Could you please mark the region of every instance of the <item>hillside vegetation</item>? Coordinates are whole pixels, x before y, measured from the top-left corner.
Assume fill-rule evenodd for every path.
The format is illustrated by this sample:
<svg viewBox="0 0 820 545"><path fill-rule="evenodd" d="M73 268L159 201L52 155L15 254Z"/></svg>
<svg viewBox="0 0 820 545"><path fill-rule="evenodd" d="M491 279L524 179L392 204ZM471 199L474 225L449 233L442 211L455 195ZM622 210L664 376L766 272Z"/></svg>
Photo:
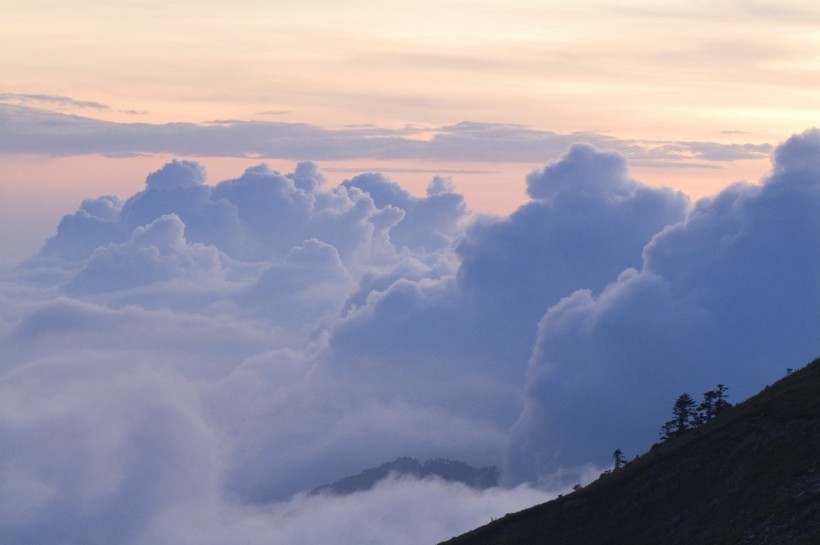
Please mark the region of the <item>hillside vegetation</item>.
<svg viewBox="0 0 820 545"><path fill-rule="evenodd" d="M557 499L502 518L449 541L446 545L644 545L820 545L820 358L816 360L727 411L714 421L670 439L623 467L605 475L584 488Z"/></svg>

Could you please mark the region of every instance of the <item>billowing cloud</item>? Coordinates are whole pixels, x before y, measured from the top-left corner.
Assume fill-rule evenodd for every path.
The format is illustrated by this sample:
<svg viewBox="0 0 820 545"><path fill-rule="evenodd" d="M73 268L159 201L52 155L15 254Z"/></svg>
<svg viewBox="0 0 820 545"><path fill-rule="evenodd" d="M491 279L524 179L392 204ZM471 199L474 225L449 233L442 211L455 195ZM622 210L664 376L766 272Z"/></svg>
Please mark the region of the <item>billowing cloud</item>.
<svg viewBox="0 0 820 545"><path fill-rule="evenodd" d="M338 314L347 297L356 287L355 280L342 262L337 249L314 238L306 241L289 252L282 261L267 268L254 283L237 294L236 301L245 309L274 322L284 325L293 324L313 324L325 315L329 318Z"/></svg>
<svg viewBox="0 0 820 545"><path fill-rule="evenodd" d="M72 214L64 216L58 226L57 234L47 240L41 251L42 256L53 256L65 258L74 261L80 260L88 256L96 249L110 243L119 243L125 240L126 232L118 223L118 219L122 203L118 197L112 196L105 196L94 199L89 199L82 202L79 210Z"/></svg>
<svg viewBox="0 0 820 545"><path fill-rule="evenodd" d="M415 197L394 182L380 174L364 174L345 181L342 186L357 188L367 193L379 208L393 206L404 211L404 219L389 231L391 240L396 246L417 250L435 251L447 247L460 232L461 228L460 223L468 213L463 196L456 192L451 179L435 176L427 188L427 195L422 198Z"/></svg>
<svg viewBox="0 0 820 545"><path fill-rule="evenodd" d="M156 282L185 278L193 282L206 282L211 277L220 277L222 267L219 254L215 247L199 243L191 245L184 239L184 225L176 215L166 215L159 218L144 227L137 227L128 242L119 245L113 244L101 247L93 252L84 268L80 270L64 288L67 293L90 293L126 289Z"/></svg>
<svg viewBox="0 0 820 545"><path fill-rule="evenodd" d="M331 188L315 163L301 162L288 174L260 165L211 186L198 163L177 160L148 175L144 189L123 200L109 196L86 200L63 220L38 255L3 274L0 295L0 529L17 543L207 543L437 542L593 477L615 448L634 455L652 442L672 400L684 389L696 394L722 381L736 400L816 354L814 327L820 320L820 224L820 133L811 130L778 147L772 174L763 185L738 184L693 205L681 193L647 186L631 178L625 156L586 144L574 145L525 180L530 200L505 218L472 214L448 178L434 177L425 195L413 195L380 173L361 174ZM369 492L346 497L305 496L302 492L400 456L454 458L479 466L505 463L506 482L532 484L480 492L434 480L389 480ZM447 128L450 137L477 140L482 136L541 138L520 128L464 125ZM372 127L358 127L370 139L403 138ZM96 135L96 121L58 118L75 129L84 123ZM244 130L244 124L214 123L214 130ZM177 127L198 138L200 126ZM303 125L306 135L330 136Z"/></svg>
<svg viewBox="0 0 820 545"><path fill-rule="evenodd" d="M367 369L401 361L402 372L433 372L452 381L461 376L492 376L479 390L486 410L502 422L516 410L513 392L519 386L540 315L565 295L585 286L599 289L626 267L639 265L643 246L663 227L683 219L689 199L670 190L649 188L628 177L625 159L616 153L602 152L586 144L573 147L563 158L528 176L528 187L532 200L506 218L480 218L467 229L455 252L460 264L456 274L438 280L405 278L377 291L351 312L334 328L329 342L337 358L360 363ZM465 403L474 403L475 396L465 395Z"/></svg>
<svg viewBox="0 0 820 545"><path fill-rule="evenodd" d="M392 205L376 207L370 195L354 187L324 188L324 178L313 163L300 163L294 173L284 175L263 165L249 168L238 178L221 182L214 186L206 185L204 169L196 162L175 160L147 177L145 189L122 202L112 196L85 201L78 212L63 218L55 236L50 239L40 253L41 257L58 257L77 262L88 258L92 252L108 243L122 243L137 229L142 229L164 216L177 216L187 241L213 246L231 257L248 260L281 259L297 246L311 237L332 244L348 266L367 265L371 260L388 259L396 253L389 241L387 232L403 219L404 211ZM436 225L416 227L414 233L420 237L440 237ZM463 198L453 193L457 209Z"/></svg>
<svg viewBox="0 0 820 545"><path fill-rule="evenodd" d="M603 460L617 447L636 455L657 439L657 432L676 396L685 390L696 396L720 383L727 384L736 400L746 397L782 375L787 367L809 361L820 351L816 328L820 320L820 163L820 131L813 130L792 138L776 150L773 173L760 185L737 184L708 199L700 200L684 222L665 228L645 247L641 270L628 269L602 290L578 290L548 310L540 323L537 343L530 363L524 411L515 426L508 454L508 470L518 479L536 479L584 458Z"/></svg>

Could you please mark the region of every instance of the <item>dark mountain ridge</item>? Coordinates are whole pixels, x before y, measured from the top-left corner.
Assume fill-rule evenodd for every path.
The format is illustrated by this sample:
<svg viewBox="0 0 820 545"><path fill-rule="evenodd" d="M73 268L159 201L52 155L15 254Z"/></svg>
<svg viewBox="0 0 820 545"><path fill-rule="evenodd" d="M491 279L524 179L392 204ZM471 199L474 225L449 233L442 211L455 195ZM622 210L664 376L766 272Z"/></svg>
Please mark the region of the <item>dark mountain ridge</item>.
<svg viewBox="0 0 820 545"><path fill-rule="evenodd" d="M344 495L371 489L380 481L392 475L403 476L410 476L421 479L429 477L437 477L450 482L459 482L480 490L498 485L498 470L494 466L478 468L473 467L463 462L441 458L431 459L421 463L417 459L409 457L400 457L393 461L384 463L377 467L367 469L356 475L343 478L335 482L318 487L310 493L315 494L325 494Z"/></svg>
<svg viewBox="0 0 820 545"><path fill-rule="evenodd" d="M444 543L448 545L528 545L536 543L551 545L820 545L820 358L727 411L713 422L686 432L659 445L618 470L606 474L584 488L557 499L502 518Z"/></svg>

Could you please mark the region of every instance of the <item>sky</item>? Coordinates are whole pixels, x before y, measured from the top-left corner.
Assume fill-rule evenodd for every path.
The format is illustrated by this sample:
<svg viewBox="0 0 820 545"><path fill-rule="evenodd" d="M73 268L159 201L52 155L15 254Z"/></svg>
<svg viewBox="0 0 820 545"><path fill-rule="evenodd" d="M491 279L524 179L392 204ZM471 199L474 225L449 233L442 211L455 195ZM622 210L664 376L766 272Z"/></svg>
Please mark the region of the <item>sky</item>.
<svg viewBox="0 0 820 545"><path fill-rule="evenodd" d="M683 390L696 397L721 382L738 402L820 353L820 135L820 10L810 2L582 2L571 5L522 1L422 2L203 2L4 0L0 7L0 437L0 532L18 543L435 543L588 482L607 466L616 447L630 459L650 447ZM393 479L349 497L309 496L312 488L401 456L442 457L501 468L502 486L481 492L435 480Z"/></svg>
<svg viewBox="0 0 820 545"><path fill-rule="evenodd" d="M770 147L815 124L820 101L817 95L820 10L811 2L697 2L589 1L572 3L485 0L434 2L268 2L241 0L226 8L222 2L133 0L72 3L55 0L3 0L0 27L0 100L5 126L0 174L3 208L2 233L14 232L0 250L0 260L13 261L30 256L56 227L60 217L90 194L116 194L123 198L139 188L145 174L175 157L202 160L216 183L263 159L284 171L296 160L318 160L334 182L365 171L387 172L417 194L423 191L429 174L451 174L475 210L508 213L527 199L520 182L529 172L558 157L573 141L587 141L627 154L637 178L651 185L672 186L698 199L736 180L757 181L767 172ZM194 132L217 133L213 121L233 121L235 136L202 135L188 146L176 123L191 123ZM439 150L383 150L384 139L401 138L405 145L438 139L451 144ZM304 141L304 124L333 142ZM92 131L84 143L66 147L78 131ZM50 205L37 204L37 195L52 194ZM30 225L24 234L14 227L21 219ZM469 134L451 129L471 122Z"/></svg>

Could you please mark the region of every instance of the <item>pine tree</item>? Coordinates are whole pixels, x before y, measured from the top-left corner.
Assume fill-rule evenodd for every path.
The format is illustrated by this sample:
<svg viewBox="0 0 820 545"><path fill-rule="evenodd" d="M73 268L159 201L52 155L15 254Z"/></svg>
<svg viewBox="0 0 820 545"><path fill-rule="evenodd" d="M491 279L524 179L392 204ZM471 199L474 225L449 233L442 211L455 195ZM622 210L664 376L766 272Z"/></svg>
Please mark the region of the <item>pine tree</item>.
<svg viewBox="0 0 820 545"><path fill-rule="evenodd" d="M678 397L673 407L673 419L663 425L661 434L663 441L679 435L691 427L695 423L696 413L695 409L696 403L689 394L685 393Z"/></svg>
<svg viewBox="0 0 820 545"><path fill-rule="evenodd" d="M722 384L717 385L716 395L717 393L715 404L715 416L720 414L727 409L732 407L732 404L727 401L726 402L728 387Z"/></svg>
<svg viewBox="0 0 820 545"><path fill-rule="evenodd" d="M662 425L660 434L662 442L663 441L670 439L676 435L675 430L674 421L669 421Z"/></svg>
<svg viewBox="0 0 820 545"><path fill-rule="evenodd" d="M718 392L714 390L709 390L703 394L703 400L699 406L698 405L696 420L697 425L701 425L710 422L715 418L716 412L715 408Z"/></svg>
<svg viewBox="0 0 820 545"><path fill-rule="evenodd" d="M626 464L626 460L623 456L623 453L621 449L617 449L613 452L612 457L614 465L614 470L618 470Z"/></svg>
<svg viewBox="0 0 820 545"><path fill-rule="evenodd" d="M685 393L680 395L673 406L673 414L677 429L679 433L684 431L690 428L694 420L696 403L692 397L688 394Z"/></svg>

